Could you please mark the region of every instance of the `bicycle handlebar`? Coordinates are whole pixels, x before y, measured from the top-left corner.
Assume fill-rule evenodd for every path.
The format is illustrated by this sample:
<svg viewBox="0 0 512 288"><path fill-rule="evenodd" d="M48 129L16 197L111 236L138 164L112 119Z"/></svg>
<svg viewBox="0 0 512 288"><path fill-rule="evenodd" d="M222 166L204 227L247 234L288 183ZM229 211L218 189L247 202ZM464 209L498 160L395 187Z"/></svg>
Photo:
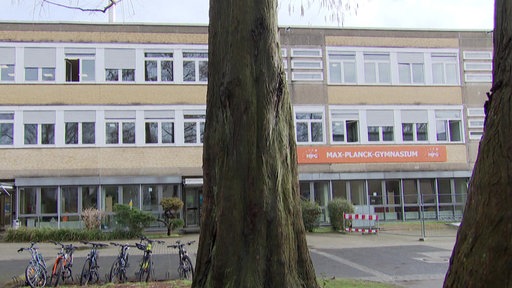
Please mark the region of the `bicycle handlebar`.
<svg viewBox="0 0 512 288"><path fill-rule="evenodd" d="M152 243L165 244L165 241L153 239L150 239L145 236L141 236L140 239L141 241L145 241L149 243Z"/></svg>
<svg viewBox="0 0 512 288"><path fill-rule="evenodd" d="M93 246L93 248L104 247L108 246L108 244L101 243L95 242L83 241L79 241L82 243L87 245L88 244Z"/></svg>
<svg viewBox="0 0 512 288"><path fill-rule="evenodd" d="M55 245L60 245L61 247L61 249L66 250L67 253L72 253L78 248L72 245L73 244L68 244L66 245L56 241L50 240L49 241L49 242L54 244Z"/></svg>
<svg viewBox="0 0 512 288"><path fill-rule="evenodd" d="M179 240L178 241L177 239L176 244L166 246L169 248L179 249L177 248L182 247L186 245L191 245L196 242L195 240L184 243L180 243L182 242Z"/></svg>

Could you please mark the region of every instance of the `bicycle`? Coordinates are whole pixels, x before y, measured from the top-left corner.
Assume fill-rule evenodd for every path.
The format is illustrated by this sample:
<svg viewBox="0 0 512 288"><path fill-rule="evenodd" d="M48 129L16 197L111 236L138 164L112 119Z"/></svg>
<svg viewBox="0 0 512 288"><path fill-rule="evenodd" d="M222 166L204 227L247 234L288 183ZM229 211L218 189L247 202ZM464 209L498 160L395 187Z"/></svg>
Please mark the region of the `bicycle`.
<svg viewBox="0 0 512 288"><path fill-rule="evenodd" d="M42 255L39 251L37 246L35 246L36 242L32 242L29 248L21 248L17 250L18 253L27 250L31 253L31 259L25 270L25 274L26 284L32 287L44 287L46 284L47 278L46 263Z"/></svg>
<svg viewBox="0 0 512 288"><path fill-rule="evenodd" d="M64 283L70 277L72 282L74 281L71 268L73 263L73 253L77 248L71 244L65 245L59 242L53 241L49 241L55 245L60 245L61 249L58 253L53 266L51 274L50 283L52 286L57 287L61 279Z"/></svg>
<svg viewBox="0 0 512 288"><path fill-rule="evenodd" d="M126 270L129 266L128 257L129 259L128 249L131 247L135 247L134 245L122 244L112 242L109 244L120 247L119 253L116 259L112 265L110 271L109 278L109 282L116 283L123 283L127 281Z"/></svg>
<svg viewBox="0 0 512 288"><path fill-rule="evenodd" d="M171 248L178 249L179 255L179 261L178 272L180 279L185 279L192 280L193 278L194 270L192 262L185 247L186 245L190 245L196 242L194 241L190 241L186 243L181 243L181 241L177 239L176 244L166 246Z"/></svg>
<svg viewBox="0 0 512 288"><path fill-rule="evenodd" d="M140 264L140 268L138 274L139 282L144 282L142 281L149 282L150 276L154 271L152 257L152 253L153 243L164 244L166 242L159 240L153 240L146 237L142 235L140 243L136 243L136 247L144 252L142 260Z"/></svg>
<svg viewBox="0 0 512 288"><path fill-rule="evenodd" d="M80 279L80 285L88 285L89 283L93 284L98 282L100 277L99 274L99 267L97 261L98 255L99 257L98 248L109 246L107 244L90 242L86 241L80 241L84 244L88 245L86 244L93 245L84 263L81 274Z"/></svg>

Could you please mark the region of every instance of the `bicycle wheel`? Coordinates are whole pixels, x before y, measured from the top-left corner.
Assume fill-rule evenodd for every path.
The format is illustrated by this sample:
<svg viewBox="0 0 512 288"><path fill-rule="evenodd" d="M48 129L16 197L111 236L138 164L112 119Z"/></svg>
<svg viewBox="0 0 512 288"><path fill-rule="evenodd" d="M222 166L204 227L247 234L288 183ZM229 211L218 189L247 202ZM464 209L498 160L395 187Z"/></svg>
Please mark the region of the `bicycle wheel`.
<svg viewBox="0 0 512 288"><path fill-rule="evenodd" d="M143 281L147 282L149 281L152 267L152 264L150 259L145 259L141 264L141 266L139 272L139 282L143 282Z"/></svg>
<svg viewBox="0 0 512 288"><path fill-rule="evenodd" d="M32 263L31 263L26 267L25 271L25 275L27 284L31 287L44 287L46 284L46 272L42 266L38 264Z"/></svg>
<svg viewBox="0 0 512 288"><path fill-rule="evenodd" d="M87 285L91 279L91 271L92 263L90 258L87 258L83 266L83 267L80 278L80 285Z"/></svg>
<svg viewBox="0 0 512 288"><path fill-rule="evenodd" d="M116 260L112 265L109 276L109 282L116 283L123 283L125 280L125 276L122 270L123 270L121 267L121 261L120 259L116 259Z"/></svg>
<svg viewBox="0 0 512 288"><path fill-rule="evenodd" d="M183 262L183 279L193 280L191 279L193 279L194 270L191 259L190 260L189 256L185 255L182 260Z"/></svg>
<svg viewBox="0 0 512 288"><path fill-rule="evenodd" d="M57 287L61 278L62 278L63 268L63 266L62 259L58 259L56 263L54 265L52 269L52 272L50 281L50 285L54 287Z"/></svg>

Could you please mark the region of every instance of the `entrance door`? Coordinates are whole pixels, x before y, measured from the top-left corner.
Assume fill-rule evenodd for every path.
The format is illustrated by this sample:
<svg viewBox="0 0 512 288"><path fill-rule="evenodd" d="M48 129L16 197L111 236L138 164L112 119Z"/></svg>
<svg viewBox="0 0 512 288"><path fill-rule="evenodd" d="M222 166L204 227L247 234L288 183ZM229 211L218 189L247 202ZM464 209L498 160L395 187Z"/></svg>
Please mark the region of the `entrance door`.
<svg viewBox="0 0 512 288"><path fill-rule="evenodd" d="M199 226L200 222L200 218L202 194L202 187L185 187L185 226L190 227Z"/></svg>

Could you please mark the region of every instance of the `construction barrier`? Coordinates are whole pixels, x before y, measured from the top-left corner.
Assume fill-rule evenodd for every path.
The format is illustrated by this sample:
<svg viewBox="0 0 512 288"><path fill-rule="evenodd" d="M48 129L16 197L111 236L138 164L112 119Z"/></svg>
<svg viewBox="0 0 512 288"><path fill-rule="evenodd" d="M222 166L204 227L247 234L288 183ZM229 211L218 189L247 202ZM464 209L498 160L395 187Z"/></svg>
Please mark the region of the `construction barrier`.
<svg viewBox="0 0 512 288"><path fill-rule="evenodd" d="M359 232L365 234L377 234L379 229L379 219L378 215L374 214L348 214L344 213L343 217L344 221L349 220L363 220L368 221L367 227L349 227L345 228L346 233L347 232ZM377 228L374 228L374 223L376 222L377 224ZM346 226L348 225L343 225Z"/></svg>

